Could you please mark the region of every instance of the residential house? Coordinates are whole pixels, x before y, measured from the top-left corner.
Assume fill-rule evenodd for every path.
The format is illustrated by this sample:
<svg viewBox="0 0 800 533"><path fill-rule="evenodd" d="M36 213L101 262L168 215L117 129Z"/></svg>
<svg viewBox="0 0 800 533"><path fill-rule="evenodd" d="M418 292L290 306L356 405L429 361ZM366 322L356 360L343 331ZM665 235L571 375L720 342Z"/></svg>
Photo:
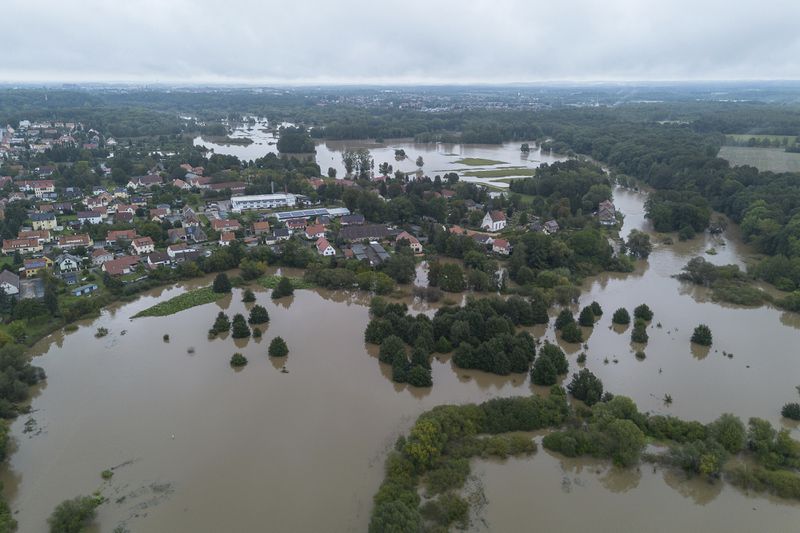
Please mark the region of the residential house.
<svg viewBox="0 0 800 533"><path fill-rule="evenodd" d="M200 220L196 213L189 206L185 206L181 214L183 227L200 226Z"/></svg>
<svg viewBox="0 0 800 533"><path fill-rule="evenodd" d="M309 240L315 240L325 236L325 228L323 225L316 224L305 227L305 238Z"/></svg>
<svg viewBox="0 0 800 533"><path fill-rule="evenodd" d="M616 216L616 210L614 204L610 200L606 200L599 203L597 214L598 219L601 225L609 226L613 226L617 223Z"/></svg>
<svg viewBox="0 0 800 533"><path fill-rule="evenodd" d="M23 238L19 239L4 239L3 242L2 252L7 255L16 252L23 254L28 253L37 253L43 251L43 246L38 238Z"/></svg>
<svg viewBox="0 0 800 533"><path fill-rule="evenodd" d="M111 203L114 198L113 196L106 192L103 192L93 197L86 198L83 202L87 209L92 210L102 207L107 207Z"/></svg>
<svg viewBox="0 0 800 533"><path fill-rule="evenodd" d="M292 237L288 228L278 228L273 230L273 233L265 238L266 244L275 244L278 242L288 240Z"/></svg>
<svg viewBox="0 0 800 533"><path fill-rule="evenodd" d="M46 230L50 231L55 229L57 225L56 218L53 213L33 213L30 217L32 222L32 226L34 231Z"/></svg>
<svg viewBox="0 0 800 533"><path fill-rule="evenodd" d="M18 239L29 239L34 238L38 240L42 245L51 241L51 234L49 230L21 230L18 234Z"/></svg>
<svg viewBox="0 0 800 533"><path fill-rule="evenodd" d="M220 235L218 243L221 246L229 246L232 242L236 240L236 237L234 233L230 231L223 231Z"/></svg>
<svg viewBox="0 0 800 533"><path fill-rule="evenodd" d="M88 234L77 234L73 235L63 235L58 238L58 247L64 250L82 246L85 247L89 247L93 245L93 242L91 238Z"/></svg>
<svg viewBox="0 0 800 533"><path fill-rule="evenodd" d="M147 265L151 268L156 268L159 266L165 266L171 264L171 257L165 252L158 251L148 254L146 259Z"/></svg>
<svg viewBox="0 0 800 533"><path fill-rule="evenodd" d="M182 228L172 228L168 230L168 241L171 243L185 242L188 238L186 228L180 227Z"/></svg>
<svg viewBox="0 0 800 533"><path fill-rule="evenodd" d="M169 215L169 210L164 208L154 208L149 210L149 215L150 219L154 221L161 222L165 216Z"/></svg>
<svg viewBox="0 0 800 533"><path fill-rule="evenodd" d="M408 245L415 254L423 253L423 248L420 242L417 238L406 231L404 231L397 235L396 240L398 243L404 240L408 242Z"/></svg>
<svg viewBox="0 0 800 533"><path fill-rule="evenodd" d="M286 228L289 229L290 233L294 233L296 231L304 231L307 223L306 219L299 218L297 219L290 219L286 221Z"/></svg>
<svg viewBox="0 0 800 533"><path fill-rule="evenodd" d="M270 229L269 222L265 221L257 221L253 223L253 235L260 236L269 233Z"/></svg>
<svg viewBox="0 0 800 533"><path fill-rule="evenodd" d="M361 214L352 214L348 215L341 216L340 222L342 226L355 225L363 225L365 222L365 217Z"/></svg>
<svg viewBox="0 0 800 533"><path fill-rule="evenodd" d="M102 271L107 273L112 276L119 276L129 274L135 270L136 266L140 261L140 256L124 256L104 263L100 266Z"/></svg>
<svg viewBox="0 0 800 533"><path fill-rule="evenodd" d="M45 255L44 257L25 259L23 263L23 271L26 278L30 278L36 276L38 273L51 267L54 262Z"/></svg>
<svg viewBox="0 0 800 533"><path fill-rule="evenodd" d="M553 234L558 232L560 228L556 220L550 220L544 223L543 228L544 233L548 234Z"/></svg>
<svg viewBox="0 0 800 533"><path fill-rule="evenodd" d="M126 230L112 230L108 232L106 239L107 244L111 245L115 245L121 241L131 242L138 236L135 229L128 229Z"/></svg>
<svg viewBox="0 0 800 533"><path fill-rule="evenodd" d="M95 224L99 224L103 222L103 218L101 213L94 211L81 211L77 213L77 219L80 224L84 224L88 223Z"/></svg>
<svg viewBox="0 0 800 533"><path fill-rule="evenodd" d="M91 256L92 264L96 266L99 266L106 262L113 260L114 258L113 254L109 251L103 248L98 248L92 252Z"/></svg>
<svg viewBox="0 0 800 533"><path fill-rule="evenodd" d="M486 234L474 233L471 237L477 244L482 246L486 248L492 245L494 240L490 235Z"/></svg>
<svg viewBox="0 0 800 533"><path fill-rule="evenodd" d="M495 232L500 231L506 227L506 217L504 212L495 210L486 213L481 223L481 228L490 231Z"/></svg>
<svg viewBox="0 0 800 533"><path fill-rule="evenodd" d="M224 182L222 183L212 183L208 184L208 188L215 191L219 192L227 190L230 190L231 194L238 195L244 194L247 184L243 182Z"/></svg>
<svg viewBox="0 0 800 533"><path fill-rule="evenodd" d="M327 257L331 256L335 256L336 252L332 245L329 243L325 237L320 237L316 242L316 247L318 254Z"/></svg>
<svg viewBox="0 0 800 533"><path fill-rule="evenodd" d="M504 255L509 255L511 252L511 246L509 242L505 239L498 238L493 240L492 247L492 251L499 254Z"/></svg>
<svg viewBox="0 0 800 533"><path fill-rule="evenodd" d="M458 225L454 225L449 228L448 229L449 233L456 235L465 235L468 233L465 229Z"/></svg>
<svg viewBox="0 0 800 533"><path fill-rule="evenodd" d="M54 263L59 273L73 272L77 271L81 268L82 260L81 258L68 253L64 253L57 256Z"/></svg>
<svg viewBox="0 0 800 533"><path fill-rule="evenodd" d="M166 253L171 259L175 259L188 253L197 251L197 248L191 247L185 242L180 242L182 243L172 244L167 247Z"/></svg>
<svg viewBox="0 0 800 533"><path fill-rule="evenodd" d="M237 220L231 219L232 220L224 219L213 219L211 222L211 226L213 230L221 232L226 232L224 231L233 232L238 231L242 228L240 224Z"/></svg>
<svg viewBox="0 0 800 533"><path fill-rule="evenodd" d="M127 187L135 189L143 187L145 188L149 188L156 185L160 185L164 182L161 176L157 174L150 174L148 175L131 178L127 185Z"/></svg>
<svg viewBox="0 0 800 533"><path fill-rule="evenodd" d="M8 270L3 270L0 274L0 289L4 291L7 296L17 296L19 293L20 279L18 275Z"/></svg>
<svg viewBox="0 0 800 533"><path fill-rule="evenodd" d="M196 243L204 242L207 240L207 236L203 230L200 226L190 226L186 228L187 234L192 241Z"/></svg>
<svg viewBox="0 0 800 533"><path fill-rule="evenodd" d="M155 251L155 246L154 242L151 237L147 236L143 237L139 237L135 238L131 241L131 247L135 254L142 255L151 253Z"/></svg>
<svg viewBox="0 0 800 533"><path fill-rule="evenodd" d="M23 180L16 183L21 192L33 192L36 197L41 198L47 194L51 194L55 192L55 182L52 180Z"/></svg>

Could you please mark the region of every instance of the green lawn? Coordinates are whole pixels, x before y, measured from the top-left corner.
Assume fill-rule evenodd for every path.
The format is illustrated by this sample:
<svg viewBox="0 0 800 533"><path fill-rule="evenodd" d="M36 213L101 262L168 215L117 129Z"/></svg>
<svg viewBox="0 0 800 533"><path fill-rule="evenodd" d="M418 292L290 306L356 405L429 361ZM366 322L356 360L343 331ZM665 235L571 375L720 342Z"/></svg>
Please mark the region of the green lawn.
<svg viewBox="0 0 800 533"><path fill-rule="evenodd" d="M492 165L505 164L506 162L488 159L478 158L471 158L467 157L458 160L453 163L468 166L488 166Z"/></svg>
<svg viewBox="0 0 800 533"><path fill-rule="evenodd" d="M150 316L155 317L171 315L190 308L201 305L214 302L221 298L225 294L213 292L211 286L198 289L192 290L155 305L136 314L133 318Z"/></svg>
<svg viewBox="0 0 800 533"><path fill-rule="evenodd" d="M497 169L468 171L464 172L465 176L484 178L499 178L513 176L531 176L535 175L537 169L521 167L506 167Z"/></svg>
<svg viewBox="0 0 800 533"><path fill-rule="evenodd" d="M720 158L728 160L732 165L736 166L749 165L757 168L762 171L783 172L800 172L800 153L785 152L782 148L765 148L751 147L723 146L718 154Z"/></svg>

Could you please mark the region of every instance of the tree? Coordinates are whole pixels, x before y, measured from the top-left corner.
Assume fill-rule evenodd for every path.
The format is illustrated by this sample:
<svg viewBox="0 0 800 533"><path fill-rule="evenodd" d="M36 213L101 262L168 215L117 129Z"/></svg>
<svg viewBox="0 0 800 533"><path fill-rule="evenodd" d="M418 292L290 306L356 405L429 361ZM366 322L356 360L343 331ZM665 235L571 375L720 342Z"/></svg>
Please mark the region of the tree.
<svg viewBox="0 0 800 533"><path fill-rule="evenodd" d="M231 326L230 321L228 317L224 312L220 311L217 316L215 321L212 327L212 331L217 334L229 331Z"/></svg>
<svg viewBox="0 0 800 533"><path fill-rule="evenodd" d="M276 287L273 290L271 296L274 300L280 298L293 295L294 288L291 280L287 277L281 276Z"/></svg>
<svg viewBox="0 0 800 533"><path fill-rule="evenodd" d="M306 130L302 127L281 127L279 133L279 139L276 145L279 152L284 153L311 153L315 152L315 144Z"/></svg>
<svg viewBox="0 0 800 533"><path fill-rule="evenodd" d="M559 347L548 342L547 341L540 351L539 355L535 360L531 372L531 380L538 385L554 385L557 381L559 375L567 374L568 368L568 363L563 351Z"/></svg>
<svg viewBox="0 0 800 533"><path fill-rule="evenodd" d="M218 293L227 293L231 292L231 284L226 274L224 273L219 273L215 278L212 286L213 292Z"/></svg>
<svg viewBox="0 0 800 533"><path fill-rule="evenodd" d="M704 324L699 324L694 330L693 334L691 338L691 342L703 346L711 346L713 341L712 333L709 327Z"/></svg>
<svg viewBox="0 0 800 533"><path fill-rule="evenodd" d="M634 309L634 318L643 320L647 322L651 321L654 315L653 311L649 307L647 304L641 304Z"/></svg>
<svg viewBox="0 0 800 533"><path fill-rule="evenodd" d="M251 334L250 328L248 326L244 316L238 313L234 317L232 323L232 338L248 338Z"/></svg>
<svg viewBox="0 0 800 533"><path fill-rule="evenodd" d="M561 334L562 338L565 342L574 343L578 343L583 342L582 332L576 323L574 321L567 324L562 330Z"/></svg>
<svg viewBox="0 0 800 533"><path fill-rule="evenodd" d="M647 259L652 251L652 245L650 241L650 237L647 233L634 229L629 233L627 244L626 244L629 254L633 257L641 259Z"/></svg>
<svg viewBox="0 0 800 533"><path fill-rule="evenodd" d="M264 306L256 305L251 309L248 321L249 324L261 324L269 322L270 318L268 312Z"/></svg>
<svg viewBox="0 0 800 533"><path fill-rule="evenodd" d="M462 292L466 287L462 268L458 264L452 263L447 263L440 266L438 274L438 285L443 291L452 292Z"/></svg>
<svg viewBox="0 0 800 533"><path fill-rule="evenodd" d="M560 312L555 321L554 325L556 330L560 330L564 329L567 325L575 322L574 316L570 310L564 307Z"/></svg>
<svg viewBox="0 0 800 533"><path fill-rule="evenodd" d="M532 320L534 324L548 324L549 321L548 308L544 301L540 299L537 299L532 302L531 306L532 314Z"/></svg>
<svg viewBox="0 0 800 533"><path fill-rule="evenodd" d="M595 318L599 317L603 315L603 311L601 306L600 305L597 301L593 301L590 305L590 307Z"/></svg>
<svg viewBox="0 0 800 533"><path fill-rule="evenodd" d="M710 436L724 447L730 454L735 454L742 450L745 444L746 436L745 426L739 418L729 413L722 415L708 426Z"/></svg>
<svg viewBox="0 0 800 533"><path fill-rule="evenodd" d="M632 342L637 343L647 343L649 339L649 336L646 330L646 323L642 318L637 318L634 323L634 327L631 334L631 338Z"/></svg>
<svg viewBox="0 0 800 533"><path fill-rule="evenodd" d="M638 460L641 452L645 445L645 435L633 421L625 419L616 419L608 424L605 431L610 438L610 447L609 451L612 459L615 464L626 467L635 464Z"/></svg>
<svg viewBox="0 0 800 533"><path fill-rule="evenodd" d="M230 361L230 365L233 367L241 367L245 366L248 362L247 358L238 352L233 354Z"/></svg>
<svg viewBox="0 0 800 533"><path fill-rule="evenodd" d="M591 306L586 306L580 312L578 321L581 326L588 327L593 327L595 319Z"/></svg>
<svg viewBox="0 0 800 533"><path fill-rule="evenodd" d="M406 374L406 380L408 384L417 387L428 387L432 386L432 381L431 370L421 365L413 365Z"/></svg>
<svg viewBox="0 0 800 533"><path fill-rule="evenodd" d="M272 339L269 346L268 351L268 355L271 357L282 357L287 356L289 352L288 347L286 343L283 338L279 336Z"/></svg>
<svg viewBox="0 0 800 533"><path fill-rule="evenodd" d="M61 502L54 510L48 519L51 533L79 533L96 517L96 508L98 505L98 500L88 496L80 496L72 499Z"/></svg>
<svg viewBox="0 0 800 533"><path fill-rule="evenodd" d="M416 166L420 168L424 166L424 161L422 156L421 155L417 157L416 162Z"/></svg>
<svg viewBox="0 0 800 533"><path fill-rule="evenodd" d="M584 368L579 373L573 374L573 378L567 387L568 391L577 399L584 401L590 407L601 400L603 393L603 386L602 381L598 378L588 369Z"/></svg>
<svg viewBox="0 0 800 533"><path fill-rule="evenodd" d="M628 312L625 308L618 308L614 313L612 317L612 323L620 325L626 325L630 323L630 316Z"/></svg>
<svg viewBox="0 0 800 533"><path fill-rule="evenodd" d="M251 303L255 301L256 301L256 297L254 293L250 288L244 290L242 301L245 303Z"/></svg>
<svg viewBox="0 0 800 533"><path fill-rule="evenodd" d="M792 402L784 405L781 411L781 415L792 420L800 420L800 403Z"/></svg>
<svg viewBox="0 0 800 533"><path fill-rule="evenodd" d="M243 279L248 280L253 280L262 276L266 273L267 265L266 263L245 258L240 263L241 274Z"/></svg>

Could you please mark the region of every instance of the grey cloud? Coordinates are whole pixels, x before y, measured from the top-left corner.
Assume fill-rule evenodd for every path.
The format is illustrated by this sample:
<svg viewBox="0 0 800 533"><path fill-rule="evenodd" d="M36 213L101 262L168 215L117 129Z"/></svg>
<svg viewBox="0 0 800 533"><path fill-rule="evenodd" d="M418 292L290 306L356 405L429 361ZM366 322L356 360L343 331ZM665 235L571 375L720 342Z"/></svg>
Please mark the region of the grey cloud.
<svg viewBox="0 0 800 533"><path fill-rule="evenodd" d="M760 4L712 0L643 1L625 0L565 0L558 2L511 0L384 0L295 1L207 0L129 0L121 3L102 0L4 0L0 8L6 23L0 35L3 52L0 61L0 81L136 81L261 83L382 82L386 83L710 79L800 79L800 3L781 0Z"/></svg>

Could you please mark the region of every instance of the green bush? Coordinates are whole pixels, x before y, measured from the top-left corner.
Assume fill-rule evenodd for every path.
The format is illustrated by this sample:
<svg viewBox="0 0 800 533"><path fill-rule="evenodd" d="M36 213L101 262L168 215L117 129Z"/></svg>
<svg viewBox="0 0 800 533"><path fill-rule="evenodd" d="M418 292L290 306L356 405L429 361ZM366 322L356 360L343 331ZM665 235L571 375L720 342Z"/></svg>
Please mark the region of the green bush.
<svg viewBox="0 0 800 533"><path fill-rule="evenodd" d="M578 343L583 342L583 337L582 332L578 326L575 322L571 322L564 327L561 334L562 338L565 342L574 343Z"/></svg>
<svg viewBox="0 0 800 533"><path fill-rule="evenodd" d="M215 278L212 286L213 292L218 293L230 293L232 288L231 283L228 277L225 273L219 273Z"/></svg>

